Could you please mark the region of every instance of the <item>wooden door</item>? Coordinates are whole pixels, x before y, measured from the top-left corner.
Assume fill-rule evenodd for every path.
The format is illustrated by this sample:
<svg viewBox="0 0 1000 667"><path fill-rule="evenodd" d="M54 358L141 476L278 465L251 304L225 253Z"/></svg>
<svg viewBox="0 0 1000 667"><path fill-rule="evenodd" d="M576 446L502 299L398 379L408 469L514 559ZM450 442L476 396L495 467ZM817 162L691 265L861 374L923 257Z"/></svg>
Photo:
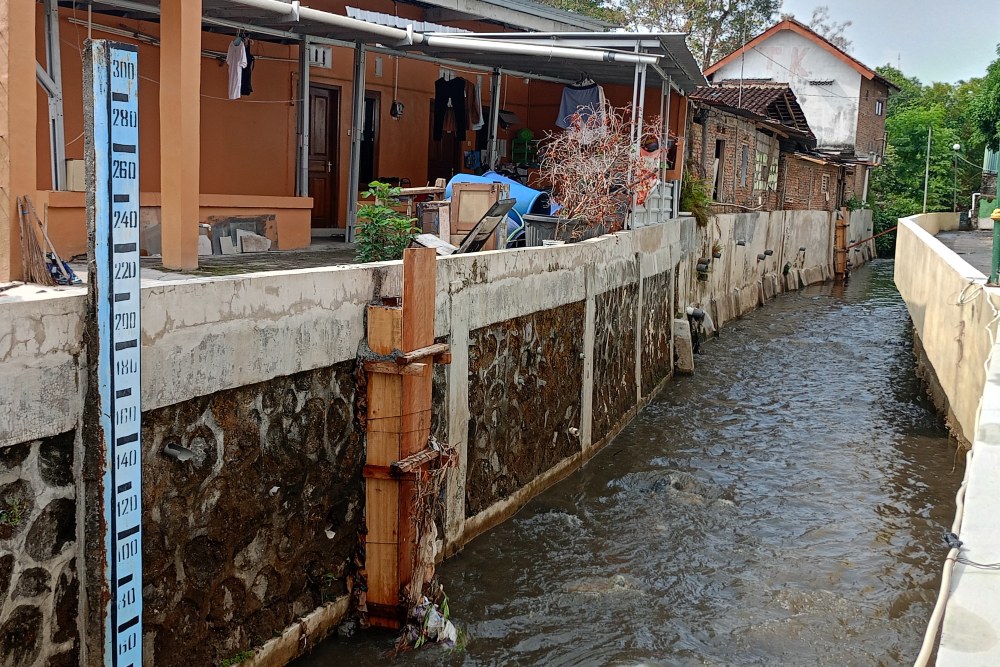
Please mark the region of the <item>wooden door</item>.
<svg viewBox="0 0 1000 667"><path fill-rule="evenodd" d="M339 147L339 89L311 85L310 90L309 163L309 194L314 200L312 212L312 228L326 229L338 227L339 208L338 201L339 167L338 161Z"/></svg>
<svg viewBox="0 0 1000 667"><path fill-rule="evenodd" d="M378 167L379 141L380 93L375 91L366 91L363 118L363 125L359 161L359 185L362 190L367 189L369 183L379 178Z"/></svg>
<svg viewBox="0 0 1000 667"><path fill-rule="evenodd" d="M433 136L434 112L434 102L432 99L430 107L430 118L428 156L428 182L434 182L438 177L448 180L461 170L461 163L463 138L458 137L455 133L443 132L440 140L435 140Z"/></svg>

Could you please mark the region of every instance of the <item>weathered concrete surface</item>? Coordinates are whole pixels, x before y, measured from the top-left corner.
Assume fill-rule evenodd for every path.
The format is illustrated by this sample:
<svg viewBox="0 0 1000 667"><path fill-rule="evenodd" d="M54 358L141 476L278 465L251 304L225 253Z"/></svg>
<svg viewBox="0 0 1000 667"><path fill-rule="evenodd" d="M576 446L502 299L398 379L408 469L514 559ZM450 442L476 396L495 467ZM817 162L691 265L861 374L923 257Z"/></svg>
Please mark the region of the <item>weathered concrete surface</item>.
<svg viewBox="0 0 1000 667"><path fill-rule="evenodd" d="M1000 346L994 343L1000 311L1000 289L985 287L986 276L934 236L957 228L958 220L955 214L927 214L899 220L894 278L913 320L918 368L936 405L948 416L949 426L960 441L972 447L959 537L964 543L958 555L975 563L1000 563L1000 524L996 510L996 491L1000 486ZM941 667L985 667L1000 664L1000 582L994 572L955 562L935 664ZM963 232L951 238L953 242L972 233Z"/></svg>
<svg viewBox="0 0 1000 667"><path fill-rule="evenodd" d="M0 447L75 430L83 408L84 383L82 370L84 297L77 289L75 294L66 295L56 292L43 292L21 300L0 303L0 387L5 388L0 394Z"/></svg>
<svg viewBox="0 0 1000 667"><path fill-rule="evenodd" d="M926 230L940 231L942 224L949 224L952 215L932 214L901 219L897 235L895 282L905 302L918 337L948 402L948 413L954 416L949 425L955 434L968 442L974 438L979 405L985 382L985 367L997 329L997 312L1000 307L1000 290L985 288L986 276L946 247Z"/></svg>
<svg viewBox="0 0 1000 667"><path fill-rule="evenodd" d="M989 275L992 268L992 231L941 231L934 236L956 254L985 275Z"/></svg>
<svg viewBox="0 0 1000 667"><path fill-rule="evenodd" d="M995 344L992 348L968 475L960 537L964 543L959 555L973 562L986 564L1000 562L1000 522L996 509L997 491L1000 486L1000 344ZM996 572L961 563L955 563L949 599L946 608L936 663L940 667L992 667L1000 663L1000 582Z"/></svg>
<svg viewBox="0 0 1000 667"><path fill-rule="evenodd" d="M80 652L78 621L79 581L77 570L77 530L74 461L74 431L56 436L0 448L0 666L41 667L78 664Z"/></svg>
<svg viewBox="0 0 1000 667"><path fill-rule="evenodd" d="M635 318L638 311L638 284L630 283L598 295L596 305L594 360L594 387L592 439L596 441L603 440L616 431L631 409L636 406L638 400L637 391L636 338L637 334Z"/></svg>
<svg viewBox="0 0 1000 667"><path fill-rule="evenodd" d="M363 510L361 470L365 459L362 437L354 421L355 397L354 361L217 393L144 413L143 438L143 531L145 652L150 665L214 664L244 650L264 644L298 618L347 593L347 578ZM169 443L188 449L195 455L185 463L165 456L161 450Z"/></svg>
<svg viewBox="0 0 1000 667"><path fill-rule="evenodd" d="M652 391L673 372L673 327L664 325L673 320L673 271L666 271L644 278L642 282L641 335L641 356L640 360L641 378L640 393Z"/></svg>
<svg viewBox="0 0 1000 667"><path fill-rule="evenodd" d="M716 329L749 312L786 289L790 282L796 289L830 279L832 275L833 220L830 213L823 211L776 211L720 215L713 217L708 227L697 229L696 251L681 267L681 294L687 297L687 305L698 305L709 314ZM699 280L694 269L699 258L708 261L708 275ZM713 258L713 248L721 249L721 258Z"/></svg>
<svg viewBox="0 0 1000 667"><path fill-rule="evenodd" d="M672 325L674 340L676 360L676 369L678 373L689 375L694 373L695 369L692 335L689 322L685 319L674 319Z"/></svg>

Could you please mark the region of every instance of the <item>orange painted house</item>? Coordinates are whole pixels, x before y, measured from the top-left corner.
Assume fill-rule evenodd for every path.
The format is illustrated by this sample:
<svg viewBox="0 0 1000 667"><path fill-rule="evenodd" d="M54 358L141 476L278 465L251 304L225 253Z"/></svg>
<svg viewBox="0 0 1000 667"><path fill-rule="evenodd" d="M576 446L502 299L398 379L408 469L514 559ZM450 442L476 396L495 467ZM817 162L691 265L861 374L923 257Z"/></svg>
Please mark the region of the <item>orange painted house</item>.
<svg viewBox="0 0 1000 667"><path fill-rule="evenodd" d="M446 70L479 84L483 107L490 106L493 68L498 66L500 108L516 117L514 124L497 130L502 160L509 155L515 132L528 127L538 138L553 130L564 84L592 72L611 71L608 64L548 60L471 52L460 61L462 51L407 48L371 33L326 25L303 11L298 20L252 4L291 7L286 3L213 0L95 0L89 13L80 2L0 0L0 30L4 35L0 59L0 157L0 280L14 279L21 273L15 197L29 194L58 252L66 258L87 252L83 161L84 156L83 53L87 37L138 44L139 71L141 228L145 253L162 254L165 267L195 268L199 225L228 220L255 220L279 250L307 247L314 236L349 235L352 202L358 200L350 181L354 136L360 188L371 178L401 178L416 187L463 170L463 156L484 144L475 132L434 142L431 130L435 82ZM312 0L309 8L334 15L359 17L375 26L407 26L427 34L456 29L481 33L530 32L571 32L581 39L610 27L596 20L523 0L439 0L416 3L365 0L354 4L331 0ZM687 105L685 95L701 77L679 35L681 70L670 75L670 87L652 76L647 81L645 113L651 116L670 106L670 133L683 138ZM236 35L245 35L254 58L251 95L228 100L226 52ZM614 80L605 85L609 102L624 107L632 102L632 64L621 63ZM53 129L57 115L43 81L46 72L61 85L61 135ZM354 109L357 64L364 63L364 97ZM394 101L402 104L402 115L390 114ZM308 62L307 84L301 80L302 65ZM508 65L527 64L523 71Z"/></svg>

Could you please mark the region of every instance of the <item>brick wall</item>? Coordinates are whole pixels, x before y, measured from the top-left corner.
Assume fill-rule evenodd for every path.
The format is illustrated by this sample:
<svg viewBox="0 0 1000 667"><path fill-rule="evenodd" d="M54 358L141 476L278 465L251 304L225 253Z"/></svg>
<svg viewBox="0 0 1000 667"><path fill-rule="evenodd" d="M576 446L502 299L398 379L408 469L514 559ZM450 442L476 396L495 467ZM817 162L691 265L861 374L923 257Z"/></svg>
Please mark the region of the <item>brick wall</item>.
<svg viewBox="0 0 1000 667"><path fill-rule="evenodd" d="M722 149L719 169L722 175L713 184L716 202L763 210L774 210L780 208L776 181L767 186L767 173L764 174L764 188L758 181L757 150L767 156L763 168L765 172L771 164L777 165L779 160L779 143L776 138L758 130L753 123L731 114L714 109L709 109L703 124L692 123L689 147L688 164L693 166L701 176L712 179L717 147ZM744 146L747 158L746 179L742 177L742 167ZM719 206L718 212L735 212L733 207ZM705 150L702 156L702 136L705 132Z"/></svg>
<svg viewBox="0 0 1000 667"><path fill-rule="evenodd" d="M862 157L874 152L883 155L883 138L885 134L885 122L888 93L888 88L883 84L875 80L870 81L862 77L859 95L859 105L855 149L856 156ZM881 102L881 115L877 113L878 102Z"/></svg>
<svg viewBox="0 0 1000 667"><path fill-rule="evenodd" d="M822 164L794 157L788 154L783 154L779 168L779 177L778 192L783 198L783 209L788 210L832 210L838 207L837 190L838 166ZM824 191L824 176L828 177Z"/></svg>

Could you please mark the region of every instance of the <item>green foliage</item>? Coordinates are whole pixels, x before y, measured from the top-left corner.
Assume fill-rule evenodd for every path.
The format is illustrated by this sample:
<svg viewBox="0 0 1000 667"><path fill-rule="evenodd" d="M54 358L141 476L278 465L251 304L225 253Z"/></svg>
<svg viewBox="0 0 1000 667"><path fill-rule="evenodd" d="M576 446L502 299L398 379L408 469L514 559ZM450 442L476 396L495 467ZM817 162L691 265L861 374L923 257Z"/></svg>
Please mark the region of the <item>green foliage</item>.
<svg viewBox="0 0 1000 667"><path fill-rule="evenodd" d="M374 201L360 207L357 214L360 223L356 235L356 259L360 262L384 261L401 259L404 251L417 231L413 224L415 220L397 212L392 207L398 205L401 189L378 181L372 181L362 196L367 199L374 196Z"/></svg>
<svg viewBox="0 0 1000 667"><path fill-rule="evenodd" d="M975 114L976 102L985 90L986 80L976 79L955 84L937 83L926 85L889 65L878 68L878 72L900 88L888 100L886 122L887 139L883 166L872 171L869 202L873 210L875 234L892 228L899 218L922 212L928 128L932 128L927 200L927 211L951 211L955 202L960 209L968 206L971 193L978 191L981 183L981 164L985 141L979 132ZM880 256L893 256L895 244L895 234L887 234L875 240ZM990 68L997 70L997 81L1000 86L1000 65L994 63ZM962 149L957 153L951 147L957 142Z"/></svg>
<svg viewBox="0 0 1000 667"><path fill-rule="evenodd" d="M852 195L848 200L844 202L845 207L851 212L859 210L866 208L866 204L859 198L855 195Z"/></svg>
<svg viewBox="0 0 1000 667"><path fill-rule="evenodd" d="M246 650L220 661L220 667L233 667L253 657L253 650Z"/></svg>
<svg viewBox="0 0 1000 667"><path fill-rule="evenodd" d="M980 88L970 102L970 117L976 129L977 138L993 150L1000 150L1000 57L988 66L986 77L982 80ZM996 52L1000 56L1000 44Z"/></svg>
<svg viewBox="0 0 1000 667"><path fill-rule="evenodd" d="M625 21L625 26L636 30L675 31L688 33L688 43L696 59L704 68L735 50L774 23L781 6L781 0L618 0L601 4L616 7ZM560 0L545 0L550 4Z"/></svg>
<svg viewBox="0 0 1000 667"><path fill-rule="evenodd" d="M0 511L0 524L16 527L23 521L23 514L25 507L23 502L19 499L8 499L6 509Z"/></svg>
<svg viewBox="0 0 1000 667"><path fill-rule="evenodd" d="M617 26L625 25L627 21L620 8L601 0L543 0L544 4L566 11L586 16L610 23Z"/></svg>
<svg viewBox="0 0 1000 667"><path fill-rule="evenodd" d="M712 202L710 186L707 179L702 179L692 172L687 171L684 176L681 192L680 207L682 211L691 212L696 219L698 226L707 227L711 211L710 207Z"/></svg>

